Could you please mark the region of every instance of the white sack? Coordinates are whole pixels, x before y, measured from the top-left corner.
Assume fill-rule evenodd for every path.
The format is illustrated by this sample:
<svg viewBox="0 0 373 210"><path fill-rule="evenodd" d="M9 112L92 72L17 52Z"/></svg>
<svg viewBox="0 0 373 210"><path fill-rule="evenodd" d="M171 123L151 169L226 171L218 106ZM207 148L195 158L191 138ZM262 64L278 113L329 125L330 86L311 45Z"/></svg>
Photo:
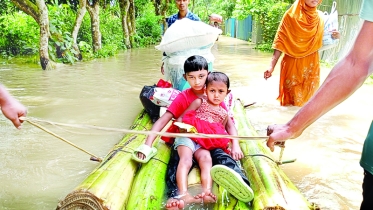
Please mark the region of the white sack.
<svg viewBox="0 0 373 210"><path fill-rule="evenodd" d="M169 27L162 38L161 43L155 47L156 49L166 53L167 55L177 51L181 51L198 48L212 44L216 41L218 37L222 32L220 29L211 26L201 21L193 21L187 18L182 18L184 19L178 20Z"/></svg>

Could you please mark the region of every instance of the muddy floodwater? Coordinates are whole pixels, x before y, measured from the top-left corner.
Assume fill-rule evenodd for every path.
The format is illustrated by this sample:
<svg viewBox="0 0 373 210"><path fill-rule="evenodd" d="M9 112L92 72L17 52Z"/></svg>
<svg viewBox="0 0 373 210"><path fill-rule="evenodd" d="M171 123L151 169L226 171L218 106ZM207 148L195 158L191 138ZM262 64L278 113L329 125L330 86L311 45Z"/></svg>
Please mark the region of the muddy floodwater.
<svg viewBox="0 0 373 210"><path fill-rule="evenodd" d="M142 108L139 98L139 93L144 85L155 84L162 76L160 72L161 52L150 47L143 49L135 49L122 52L114 57L69 65L56 70L44 71L37 65L21 64L0 60L0 80L17 99L27 106L29 117L55 122L74 124L84 124L115 128L128 128ZM363 169L358 165L364 140L373 117L372 107L373 103L373 85L364 84L354 95L321 118L306 130L300 138L286 142L283 160L297 159L295 163L280 166L309 201L317 204L323 209L338 210L359 209L362 198L361 186L363 177ZM15 129L10 122L0 115L0 152L2 159L0 163L0 209L28 210L33 209L55 209L58 202L74 189L99 163L88 160L90 156L35 127L24 122L21 130ZM227 37L221 36L211 50L215 56L214 70L226 72L231 79L232 93L246 103L257 102L247 110L248 117L260 135L265 135L268 124L278 124L287 122L297 111L299 107L281 107L277 101L279 77L279 64L270 79L264 80L263 73L269 65L271 54L257 51L247 42ZM89 130L50 126L49 124L48 129L98 156L105 156L114 145L122 138L123 134ZM323 67L321 71L322 82L331 69ZM273 157L278 157L279 149L277 147Z"/></svg>

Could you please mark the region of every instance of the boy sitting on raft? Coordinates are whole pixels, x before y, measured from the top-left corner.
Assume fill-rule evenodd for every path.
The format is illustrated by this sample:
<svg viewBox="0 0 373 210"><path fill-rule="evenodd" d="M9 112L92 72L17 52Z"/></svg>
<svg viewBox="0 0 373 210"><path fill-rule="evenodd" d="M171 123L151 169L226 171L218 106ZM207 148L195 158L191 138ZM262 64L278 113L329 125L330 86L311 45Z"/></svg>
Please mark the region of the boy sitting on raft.
<svg viewBox="0 0 373 210"><path fill-rule="evenodd" d="M236 161L244 157L239 145L238 140L232 140L231 145L231 151L230 156L221 149L215 149L210 151L213 166L211 172L213 179L217 183L238 199L245 202L251 201L253 197L253 193L250 187L250 182L242 172ZM204 57L196 55L188 58L184 64L184 77L190 85L192 87L185 90L178 95L164 114L156 121L151 130L157 132L161 131L170 120L179 118L194 100L204 95L205 89L205 83L208 73L208 63ZM185 205L193 203L200 203L205 200L205 196L211 197L211 194L206 195L202 193L194 196L187 194L181 197L178 196L187 191L187 180L180 180L179 184L176 181L176 173L178 165L180 159L176 150L171 148L171 156L168 165L166 175L166 184L168 188L168 200L166 206L167 209L182 209ZM233 135L237 135L237 131L230 117L225 127L228 134ZM157 135L148 135L144 144L151 147ZM140 159L149 158L139 150L137 157ZM171 127L167 132L175 132L179 128ZM169 143L173 143L164 138L162 139ZM227 108L222 103L223 108Z"/></svg>

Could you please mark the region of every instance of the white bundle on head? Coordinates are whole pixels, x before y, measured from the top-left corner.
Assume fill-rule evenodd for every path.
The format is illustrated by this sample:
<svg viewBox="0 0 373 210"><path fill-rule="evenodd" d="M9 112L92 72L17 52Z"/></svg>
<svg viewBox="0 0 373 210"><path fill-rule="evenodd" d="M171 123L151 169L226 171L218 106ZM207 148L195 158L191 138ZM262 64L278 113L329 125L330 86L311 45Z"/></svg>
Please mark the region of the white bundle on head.
<svg viewBox="0 0 373 210"><path fill-rule="evenodd" d="M156 49L166 53L166 54L170 54L175 52L199 48L209 45L212 46L218 37L222 32L220 29L211 26L203 22L199 21L193 21L187 18L182 18L184 19L178 20L167 29L164 35L160 44L155 47Z"/></svg>

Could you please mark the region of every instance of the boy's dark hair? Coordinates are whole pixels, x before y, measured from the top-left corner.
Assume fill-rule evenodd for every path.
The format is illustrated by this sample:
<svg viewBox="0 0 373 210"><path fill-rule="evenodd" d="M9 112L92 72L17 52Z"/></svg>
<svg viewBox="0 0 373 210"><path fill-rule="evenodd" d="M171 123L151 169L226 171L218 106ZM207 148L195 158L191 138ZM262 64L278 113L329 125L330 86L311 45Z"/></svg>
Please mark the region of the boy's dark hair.
<svg viewBox="0 0 373 210"><path fill-rule="evenodd" d="M188 58L187 59L184 64L184 73L186 74L190 72L203 70L207 70L208 72L208 64L205 58L201 56L197 55L194 55Z"/></svg>
<svg viewBox="0 0 373 210"><path fill-rule="evenodd" d="M206 86L206 88L208 84L214 81L217 81L225 83L227 87L228 90L230 86L230 83L229 78L225 73L219 72L210 72L207 77L206 82L205 81Z"/></svg>

